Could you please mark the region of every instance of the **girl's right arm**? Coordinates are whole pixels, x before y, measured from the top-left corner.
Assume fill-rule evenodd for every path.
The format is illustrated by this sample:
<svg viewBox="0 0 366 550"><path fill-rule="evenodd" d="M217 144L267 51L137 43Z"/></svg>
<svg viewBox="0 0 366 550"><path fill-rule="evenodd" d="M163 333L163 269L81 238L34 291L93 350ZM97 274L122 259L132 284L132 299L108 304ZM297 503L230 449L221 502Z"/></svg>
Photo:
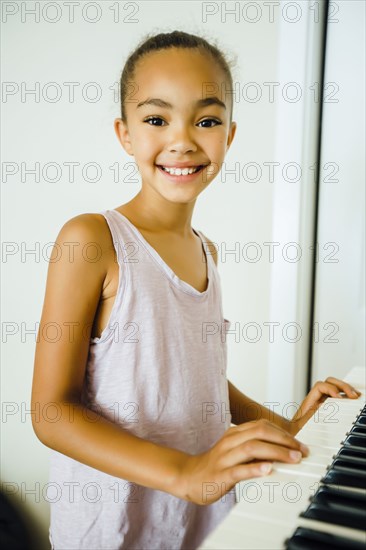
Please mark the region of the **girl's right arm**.
<svg viewBox="0 0 366 550"><path fill-rule="evenodd" d="M209 504L217 500L239 481L264 474L259 468L273 459L291 463L290 450L302 451L300 443L285 431L266 421L249 422L230 428L210 450L194 456L172 448L161 446L135 436L82 404L80 398L84 379L93 322L104 284L107 279L107 265L115 255L112 239L103 219L92 214L83 214L68 221L59 232L49 263L45 296L36 347L31 402L33 428L39 440L45 445L82 463L111 475L154 489L165 491L180 498L200 504ZM88 260L87 250L90 243L98 243L102 252L101 259L95 262ZM221 491L207 497L203 490L208 482L217 484ZM51 412L57 411L57 421ZM58 339L52 333L55 329Z"/></svg>

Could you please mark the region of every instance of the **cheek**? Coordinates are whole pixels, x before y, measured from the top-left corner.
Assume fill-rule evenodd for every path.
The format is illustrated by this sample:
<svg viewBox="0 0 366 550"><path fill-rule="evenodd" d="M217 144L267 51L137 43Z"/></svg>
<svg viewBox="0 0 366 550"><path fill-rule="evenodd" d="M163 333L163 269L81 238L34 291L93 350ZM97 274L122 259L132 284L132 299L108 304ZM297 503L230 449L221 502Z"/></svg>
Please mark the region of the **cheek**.
<svg viewBox="0 0 366 550"><path fill-rule="evenodd" d="M224 159L226 153L225 140L221 139L216 142L215 146L211 148L210 152L211 156L212 159L223 160L223 157Z"/></svg>
<svg viewBox="0 0 366 550"><path fill-rule="evenodd" d="M135 150L140 159L148 162L152 161L153 162L160 150L159 140L154 136L145 133L143 136L137 137Z"/></svg>
<svg viewBox="0 0 366 550"><path fill-rule="evenodd" d="M207 136L207 139L203 141L205 149L213 155L217 156L221 156L225 151L227 139L227 132L223 129L218 131L213 135Z"/></svg>

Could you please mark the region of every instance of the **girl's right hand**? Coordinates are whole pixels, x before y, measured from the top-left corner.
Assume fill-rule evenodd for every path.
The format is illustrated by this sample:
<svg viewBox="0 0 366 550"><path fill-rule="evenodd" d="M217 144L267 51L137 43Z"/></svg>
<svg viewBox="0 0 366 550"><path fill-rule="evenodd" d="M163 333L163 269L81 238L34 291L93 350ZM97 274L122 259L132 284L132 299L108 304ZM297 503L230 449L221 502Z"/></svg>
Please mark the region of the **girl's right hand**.
<svg viewBox="0 0 366 550"><path fill-rule="evenodd" d="M298 463L303 457L308 455L308 448L284 430L267 420L261 420L248 422L229 428L213 447L205 452L188 458L181 475L183 498L200 505L208 505L218 500L233 488L238 481L266 475L272 470L272 461L279 461L289 463Z"/></svg>

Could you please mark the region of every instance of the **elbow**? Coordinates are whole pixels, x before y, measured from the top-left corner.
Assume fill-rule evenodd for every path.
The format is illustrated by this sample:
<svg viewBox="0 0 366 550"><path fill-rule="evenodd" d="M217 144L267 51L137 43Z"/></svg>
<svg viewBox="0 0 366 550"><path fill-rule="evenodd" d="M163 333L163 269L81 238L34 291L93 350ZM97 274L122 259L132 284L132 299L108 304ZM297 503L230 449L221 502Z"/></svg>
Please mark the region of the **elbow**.
<svg viewBox="0 0 366 550"><path fill-rule="evenodd" d="M47 438L44 427L41 422L38 422L32 419L32 423L33 431L39 441L45 445L48 446L47 442Z"/></svg>
<svg viewBox="0 0 366 550"><path fill-rule="evenodd" d="M36 403L32 402L31 407L32 412L31 416L32 424L33 431L36 436L38 440L46 446L49 446L49 440L50 426L53 426L44 417L42 406L40 406L40 403Z"/></svg>
<svg viewBox="0 0 366 550"><path fill-rule="evenodd" d="M32 402L32 426L35 434L39 441L48 447L54 449L58 446L60 439L64 439L63 434L64 431L74 419L72 406L78 406L78 400L71 400L50 398L48 401Z"/></svg>

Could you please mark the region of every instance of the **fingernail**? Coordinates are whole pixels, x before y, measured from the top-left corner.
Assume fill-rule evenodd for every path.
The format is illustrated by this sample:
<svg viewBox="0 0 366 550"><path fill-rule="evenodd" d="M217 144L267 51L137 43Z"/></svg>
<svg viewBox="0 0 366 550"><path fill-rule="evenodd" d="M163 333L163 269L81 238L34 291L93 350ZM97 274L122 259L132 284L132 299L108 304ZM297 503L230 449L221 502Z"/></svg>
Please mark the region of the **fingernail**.
<svg viewBox="0 0 366 550"><path fill-rule="evenodd" d="M352 396L353 395L357 396L358 395L356 391L352 390L351 394L352 392Z"/></svg>
<svg viewBox="0 0 366 550"><path fill-rule="evenodd" d="M262 464L260 467L260 472L264 474L265 474L269 473L272 469L272 464L266 463L268 464Z"/></svg>
<svg viewBox="0 0 366 550"><path fill-rule="evenodd" d="M302 454L298 451L290 451L289 455L290 455L291 460L298 461L302 458Z"/></svg>

